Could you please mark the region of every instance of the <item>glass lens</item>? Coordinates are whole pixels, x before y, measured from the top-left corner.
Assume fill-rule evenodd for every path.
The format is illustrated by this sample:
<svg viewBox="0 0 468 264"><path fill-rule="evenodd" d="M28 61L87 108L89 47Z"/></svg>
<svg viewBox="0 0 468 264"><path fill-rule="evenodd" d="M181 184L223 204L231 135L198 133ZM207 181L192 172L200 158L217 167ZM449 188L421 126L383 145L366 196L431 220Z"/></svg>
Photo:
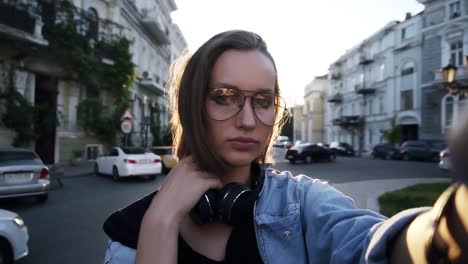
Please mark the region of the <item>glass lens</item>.
<svg viewBox="0 0 468 264"><path fill-rule="evenodd" d="M225 88L216 88L209 92L206 102L206 107L208 115L213 119L220 121L228 119L232 117L236 114L241 110L245 100L243 94L235 89Z"/></svg>
<svg viewBox="0 0 468 264"><path fill-rule="evenodd" d="M264 124L268 126L272 126L279 123L282 119L284 115L286 109L286 105L284 100L281 96L273 94L266 93L264 94L258 94L253 97L252 102L253 107L256 115L259 120Z"/></svg>
<svg viewBox="0 0 468 264"><path fill-rule="evenodd" d="M229 88L216 88L209 92L206 102L206 107L208 115L215 120L221 121L226 120L234 116L241 111L244 105L246 96L240 90ZM251 106L254 111L254 113L258 120L265 125L272 126L280 122L283 118L286 109L286 105L284 99L278 95L271 93L259 93L252 96L247 96L251 98Z"/></svg>

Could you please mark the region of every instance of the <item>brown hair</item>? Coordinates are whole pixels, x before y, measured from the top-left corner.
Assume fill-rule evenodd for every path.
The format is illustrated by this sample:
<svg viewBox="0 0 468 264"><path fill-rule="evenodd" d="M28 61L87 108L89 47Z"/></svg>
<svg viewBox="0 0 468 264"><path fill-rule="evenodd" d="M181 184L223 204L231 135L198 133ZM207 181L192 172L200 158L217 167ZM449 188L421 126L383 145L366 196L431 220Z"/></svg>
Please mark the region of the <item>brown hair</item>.
<svg viewBox="0 0 468 264"><path fill-rule="evenodd" d="M173 148L178 158L183 159L191 154L201 169L217 173L221 173L226 170L227 165L207 142L207 127L205 107L205 99L207 94L213 66L220 55L227 50L257 50L269 58L275 68L275 85L274 90L276 94L280 93L275 62L267 49L266 44L260 36L254 33L240 30L234 30L221 33L214 36L201 46L191 57L186 54L174 63L171 68L169 100L172 112L170 123L173 139ZM282 116L276 116L278 124L273 127L273 131L262 154L257 161L261 163L270 162L271 157L268 155L272 139L276 138L285 120Z"/></svg>

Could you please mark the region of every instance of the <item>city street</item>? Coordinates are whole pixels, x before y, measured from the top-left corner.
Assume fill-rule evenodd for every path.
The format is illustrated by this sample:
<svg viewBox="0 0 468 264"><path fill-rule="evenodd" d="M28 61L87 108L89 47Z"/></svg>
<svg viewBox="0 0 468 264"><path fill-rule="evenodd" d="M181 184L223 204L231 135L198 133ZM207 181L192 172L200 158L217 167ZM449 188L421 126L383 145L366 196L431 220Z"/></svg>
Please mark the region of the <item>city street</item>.
<svg viewBox="0 0 468 264"><path fill-rule="evenodd" d="M24 219L29 229L30 239L29 244L31 254L17 263L24 264L54 264L103 263L107 238L102 229L102 224L109 214L154 190L165 176L160 176L155 180L137 179L115 182L109 177L97 177L93 175L64 178L62 188L56 187L50 194L49 202L42 204L38 204L29 199L17 199L0 202L0 207L19 213ZM281 170L290 170L296 174L302 173L329 181L331 183L342 183L374 179L394 179L422 177L438 177L443 176L435 163L373 160L366 158L356 158L338 157L335 162L326 162L311 164L301 164L293 165L280 158L275 167ZM278 150L277 157L283 157L284 150Z"/></svg>

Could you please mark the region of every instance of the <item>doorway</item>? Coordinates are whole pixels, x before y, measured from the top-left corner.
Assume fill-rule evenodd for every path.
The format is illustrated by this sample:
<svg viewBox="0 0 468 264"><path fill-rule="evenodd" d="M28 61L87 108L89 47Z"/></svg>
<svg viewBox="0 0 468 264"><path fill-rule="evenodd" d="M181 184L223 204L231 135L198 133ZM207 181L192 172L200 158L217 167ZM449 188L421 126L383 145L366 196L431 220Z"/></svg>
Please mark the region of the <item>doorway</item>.
<svg viewBox="0 0 468 264"><path fill-rule="evenodd" d="M402 142L404 142L410 140L418 140L418 125L401 125L401 131L402 135L401 136Z"/></svg>
<svg viewBox="0 0 468 264"><path fill-rule="evenodd" d="M35 100L34 111L35 115L34 122L34 128L36 137L35 146L35 150L36 152L45 164L54 164L55 160L55 142L57 122L57 96L58 92L57 87L57 79L52 77L38 74L36 74L35 89Z"/></svg>

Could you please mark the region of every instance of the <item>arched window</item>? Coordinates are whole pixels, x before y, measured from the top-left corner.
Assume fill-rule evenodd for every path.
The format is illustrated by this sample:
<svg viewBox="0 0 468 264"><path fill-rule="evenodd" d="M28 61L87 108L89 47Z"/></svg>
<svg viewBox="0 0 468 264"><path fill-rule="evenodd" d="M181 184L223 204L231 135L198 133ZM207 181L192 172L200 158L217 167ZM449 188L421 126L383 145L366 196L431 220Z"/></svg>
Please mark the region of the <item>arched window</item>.
<svg viewBox="0 0 468 264"><path fill-rule="evenodd" d="M99 29L99 17L97 12L96 9L92 8L88 8L86 12L86 17L88 24L88 28L87 35L92 38L95 39L99 38L98 37Z"/></svg>
<svg viewBox="0 0 468 264"><path fill-rule="evenodd" d="M446 133L446 130L452 126L453 122L453 121L456 117L456 115L458 108L458 98L452 95L448 94L443 97L442 101L441 110L441 123L442 133Z"/></svg>
<svg viewBox="0 0 468 264"><path fill-rule="evenodd" d="M445 121L444 126L447 127L451 127L453 121L454 105L454 101L453 97L448 97L445 102L444 107L445 105Z"/></svg>

